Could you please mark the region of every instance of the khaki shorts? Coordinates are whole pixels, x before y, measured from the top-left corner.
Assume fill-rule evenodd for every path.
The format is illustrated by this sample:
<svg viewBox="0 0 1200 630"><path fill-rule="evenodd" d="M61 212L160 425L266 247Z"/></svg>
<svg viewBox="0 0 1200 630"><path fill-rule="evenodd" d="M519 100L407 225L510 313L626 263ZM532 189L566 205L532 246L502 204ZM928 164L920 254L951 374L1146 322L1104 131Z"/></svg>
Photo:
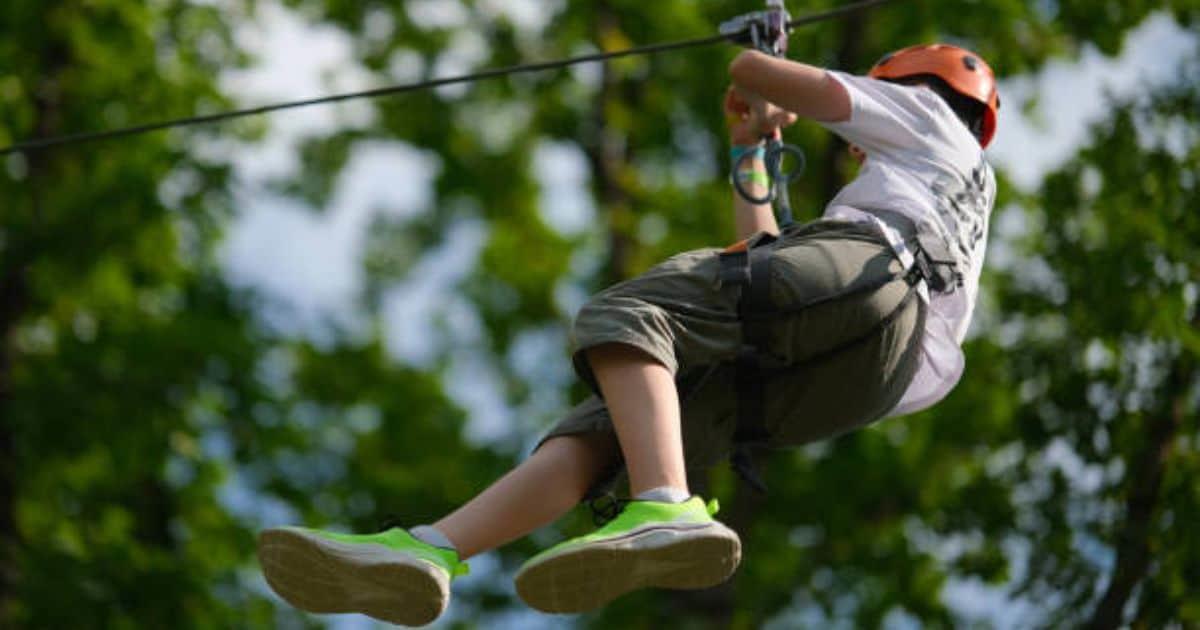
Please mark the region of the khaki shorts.
<svg viewBox="0 0 1200 630"><path fill-rule="evenodd" d="M771 256L770 295L777 314L770 320L771 375L766 384L766 424L773 447L794 446L852 431L882 417L897 403L915 373L925 309L888 245L868 225L821 220L785 231ZM573 328L574 365L580 377L598 392L584 351L605 343L624 343L641 349L674 372L680 390L685 458L690 476L728 458L736 425L737 400L733 385L733 362L742 343L735 292L720 285L719 249L704 249L678 254L635 278L602 291L580 310ZM543 438L594 432L614 432L604 401L595 394L578 405Z"/></svg>

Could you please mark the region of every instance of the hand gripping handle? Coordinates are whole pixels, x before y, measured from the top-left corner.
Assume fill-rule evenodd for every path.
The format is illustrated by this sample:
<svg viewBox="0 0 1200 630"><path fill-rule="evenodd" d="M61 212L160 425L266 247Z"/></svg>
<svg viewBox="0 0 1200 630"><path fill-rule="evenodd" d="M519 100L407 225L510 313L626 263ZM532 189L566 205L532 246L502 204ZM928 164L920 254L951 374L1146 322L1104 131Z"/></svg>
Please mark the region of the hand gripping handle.
<svg viewBox="0 0 1200 630"><path fill-rule="evenodd" d="M723 22L718 32L734 43L755 49L775 57L784 57L787 51L790 28L788 24L790 17L781 0L767 0L768 9L744 14Z"/></svg>

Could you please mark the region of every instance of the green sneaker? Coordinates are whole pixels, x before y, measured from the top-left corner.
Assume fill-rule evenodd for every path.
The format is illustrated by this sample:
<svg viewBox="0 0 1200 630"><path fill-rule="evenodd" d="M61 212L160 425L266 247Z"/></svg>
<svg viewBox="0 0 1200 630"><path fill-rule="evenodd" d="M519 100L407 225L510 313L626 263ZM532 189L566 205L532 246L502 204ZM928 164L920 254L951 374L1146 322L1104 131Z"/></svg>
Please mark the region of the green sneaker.
<svg viewBox="0 0 1200 630"><path fill-rule="evenodd" d="M258 558L268 584L278 595L297 608L314 613L361 613L386 622L412 626L428 624L438 617L448 605L450 580L468 572L468 565L458 560L457 552L423 543L401 528L393 528L377 534L361 535L340 534L297 527L281 527L261 531L258 542Z"/></svg>
<svg viewBox="0 0 1200 630"><path fill-rule="evenodd" d="M539 554L525 563L515 576L516 591L530 607L549 613L575 613L595 609L630 591L641 588L699 589L717 585L730 577L739 565L741 550L740 540L735 532L711 517L718 509L715 499L706 506L701 498L695 496L680 504L646 501L630 501L615 519L591 534L566 541Z"/></svg>

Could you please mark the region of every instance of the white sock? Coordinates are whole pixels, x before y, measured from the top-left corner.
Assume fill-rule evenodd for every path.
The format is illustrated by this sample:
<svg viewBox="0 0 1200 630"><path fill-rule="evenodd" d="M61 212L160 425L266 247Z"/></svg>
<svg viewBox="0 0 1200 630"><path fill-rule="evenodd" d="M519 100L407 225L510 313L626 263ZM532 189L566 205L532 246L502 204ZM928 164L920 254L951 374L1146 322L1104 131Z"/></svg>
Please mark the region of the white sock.
<svg viewBox="0 0 1200 630"><path fill-rule="evenodd" d="M421 541L434 546L451 549L457 551L456 547L450 539L441 532L430 525L419 525L408 530L411 535Z"/></svg>
<svg viewBox="0 0 1200 630"><path fill-rule="evenodd" d="M660 486L640 493L634 497L635 500L660 502L669 503L681 503L690 499L690 494L686 491L679 488L668 486Z"/></svg>

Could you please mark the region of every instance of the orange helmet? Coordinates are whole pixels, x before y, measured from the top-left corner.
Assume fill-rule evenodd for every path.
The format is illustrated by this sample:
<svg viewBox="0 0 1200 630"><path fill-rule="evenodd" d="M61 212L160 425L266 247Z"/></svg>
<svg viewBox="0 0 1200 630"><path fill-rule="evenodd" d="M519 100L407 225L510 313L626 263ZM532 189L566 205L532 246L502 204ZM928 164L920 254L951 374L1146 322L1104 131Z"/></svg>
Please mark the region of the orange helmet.
<svg viewBox="0 0 1200 630"><path fill-rule="evenodd" d="M873 78L886 79L899 79L916 75L935 75L947 83L953 90L986 106L980 142L986 148L995 134L997 112L1000 105L994 74L989 65L975 53L956 46L944 44L930 44L913 46L887 54L875 64L868 74Z"/></svg>

